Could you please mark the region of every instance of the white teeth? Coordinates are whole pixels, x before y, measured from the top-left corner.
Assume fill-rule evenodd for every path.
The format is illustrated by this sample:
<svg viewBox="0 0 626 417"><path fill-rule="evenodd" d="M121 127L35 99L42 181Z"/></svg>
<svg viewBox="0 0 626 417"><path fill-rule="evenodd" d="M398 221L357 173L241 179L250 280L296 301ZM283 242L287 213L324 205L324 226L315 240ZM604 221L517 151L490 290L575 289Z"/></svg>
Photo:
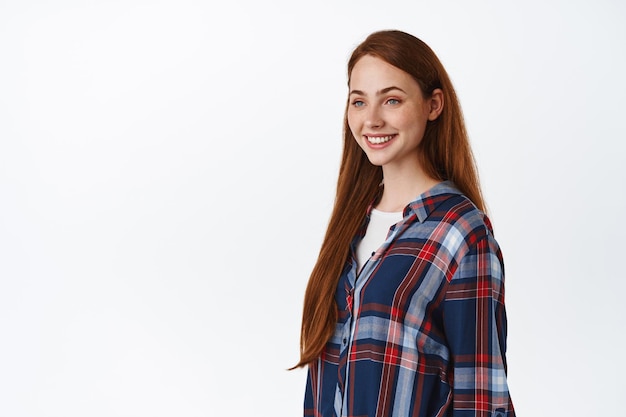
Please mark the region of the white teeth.
<svg viewBox="0 0 626 417"><path fill-rule="evenodd" d="M378 137L374 137L366 136L366 138L370 143L374 144L378 144L385 143L392 139L394 135L388 135L390 136Z"/></svg>

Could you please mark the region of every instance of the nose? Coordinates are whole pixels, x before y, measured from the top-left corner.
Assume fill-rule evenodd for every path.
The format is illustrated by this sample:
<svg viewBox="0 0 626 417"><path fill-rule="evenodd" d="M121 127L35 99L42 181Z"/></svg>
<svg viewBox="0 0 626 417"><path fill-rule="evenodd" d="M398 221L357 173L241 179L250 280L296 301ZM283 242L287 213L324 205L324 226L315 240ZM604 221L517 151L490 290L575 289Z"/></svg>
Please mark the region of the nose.
<svg viewBox="0 0 626 417"><path fill-rule="evenodd" d="M377 129L382 127L384 125L384 121L381 113L377 106L370 106L367 112L365 121L366 127L373 129Z"/></svg>

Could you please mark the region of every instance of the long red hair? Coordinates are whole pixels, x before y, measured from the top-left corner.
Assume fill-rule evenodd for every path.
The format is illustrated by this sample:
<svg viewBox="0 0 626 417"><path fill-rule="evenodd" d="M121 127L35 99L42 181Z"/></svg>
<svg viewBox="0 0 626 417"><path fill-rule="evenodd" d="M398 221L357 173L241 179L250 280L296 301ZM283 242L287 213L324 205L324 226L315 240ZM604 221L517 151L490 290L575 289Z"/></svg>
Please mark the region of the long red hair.
<svg viewBox="0 0 626 417"><path fill-rule="evenodd" d="M347 122L347 110L343 130L344 144L333 209L317 261L313 269L305 292L300 343L300 360L294 368L307 365L319 357L334 331L337 320L337 308L334 298L339 278L348 258L351 242L363 222L367 207L377 195L382 178L382 168L371 164L353 136ZM443 111L436 120L428 122L419 150L422 166L428 175L437 180L450 180L481 210L485 210L476 167L458 100L451 82L443 66L431 48L418 38L404 32L392 30L375 32L367 37L353 52L348 62L348 85L352 70L359 59L366 55L375 56L411 75L419 85L423 95L428 99L436 88L443 90L444 100Z"/></svg>

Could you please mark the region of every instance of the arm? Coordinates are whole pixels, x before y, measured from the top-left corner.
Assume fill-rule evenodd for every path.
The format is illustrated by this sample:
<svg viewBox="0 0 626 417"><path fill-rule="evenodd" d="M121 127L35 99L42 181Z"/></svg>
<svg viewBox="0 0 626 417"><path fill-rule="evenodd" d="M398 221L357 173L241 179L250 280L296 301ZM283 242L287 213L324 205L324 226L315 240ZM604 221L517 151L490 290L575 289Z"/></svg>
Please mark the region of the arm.
<svg viewBox="0 0 626 417"><path fill-rule="evenodd" d="M444 302L444 327L450 350L453 370L452 403L454 417L514 417L514 412L509 393L506 378L506 316L504 302L504 273L502 257L496 242L491 235L487 235L471 246L469 251L462 257L457 269L449 283Z"/></svg>

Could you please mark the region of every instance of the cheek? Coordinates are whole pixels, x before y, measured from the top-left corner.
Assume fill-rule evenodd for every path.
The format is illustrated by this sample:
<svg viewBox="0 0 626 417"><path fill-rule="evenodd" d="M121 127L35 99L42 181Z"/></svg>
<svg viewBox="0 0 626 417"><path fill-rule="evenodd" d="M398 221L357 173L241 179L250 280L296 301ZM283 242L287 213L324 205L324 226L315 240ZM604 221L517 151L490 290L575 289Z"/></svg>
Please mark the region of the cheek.
<svg viewBox="0 0 626 417"><path fill-rule="evenodd" d="M355 115L350 112L348 112L347 116L347 120L348 126L350 130L356 138L358 136L358 132L360 128L360 124L359 119Z"/></svg>
<svg viewBox="0 0 626 417"><path fill-rule="evenodd" d="M425 129L427 120L423 115L413 111L411 112L406 112L403 114L396 120L397 126L400 126L405 129L415 131L421 132Z"/></svg>
<svg viewBox="0 0 626 417"><path fill-rule="evenodd" d="M418 112L412 107L407 107L400 112L396 113L394 123L397 125L405 127L415 126L416 122L420 116Z"/></svg>

